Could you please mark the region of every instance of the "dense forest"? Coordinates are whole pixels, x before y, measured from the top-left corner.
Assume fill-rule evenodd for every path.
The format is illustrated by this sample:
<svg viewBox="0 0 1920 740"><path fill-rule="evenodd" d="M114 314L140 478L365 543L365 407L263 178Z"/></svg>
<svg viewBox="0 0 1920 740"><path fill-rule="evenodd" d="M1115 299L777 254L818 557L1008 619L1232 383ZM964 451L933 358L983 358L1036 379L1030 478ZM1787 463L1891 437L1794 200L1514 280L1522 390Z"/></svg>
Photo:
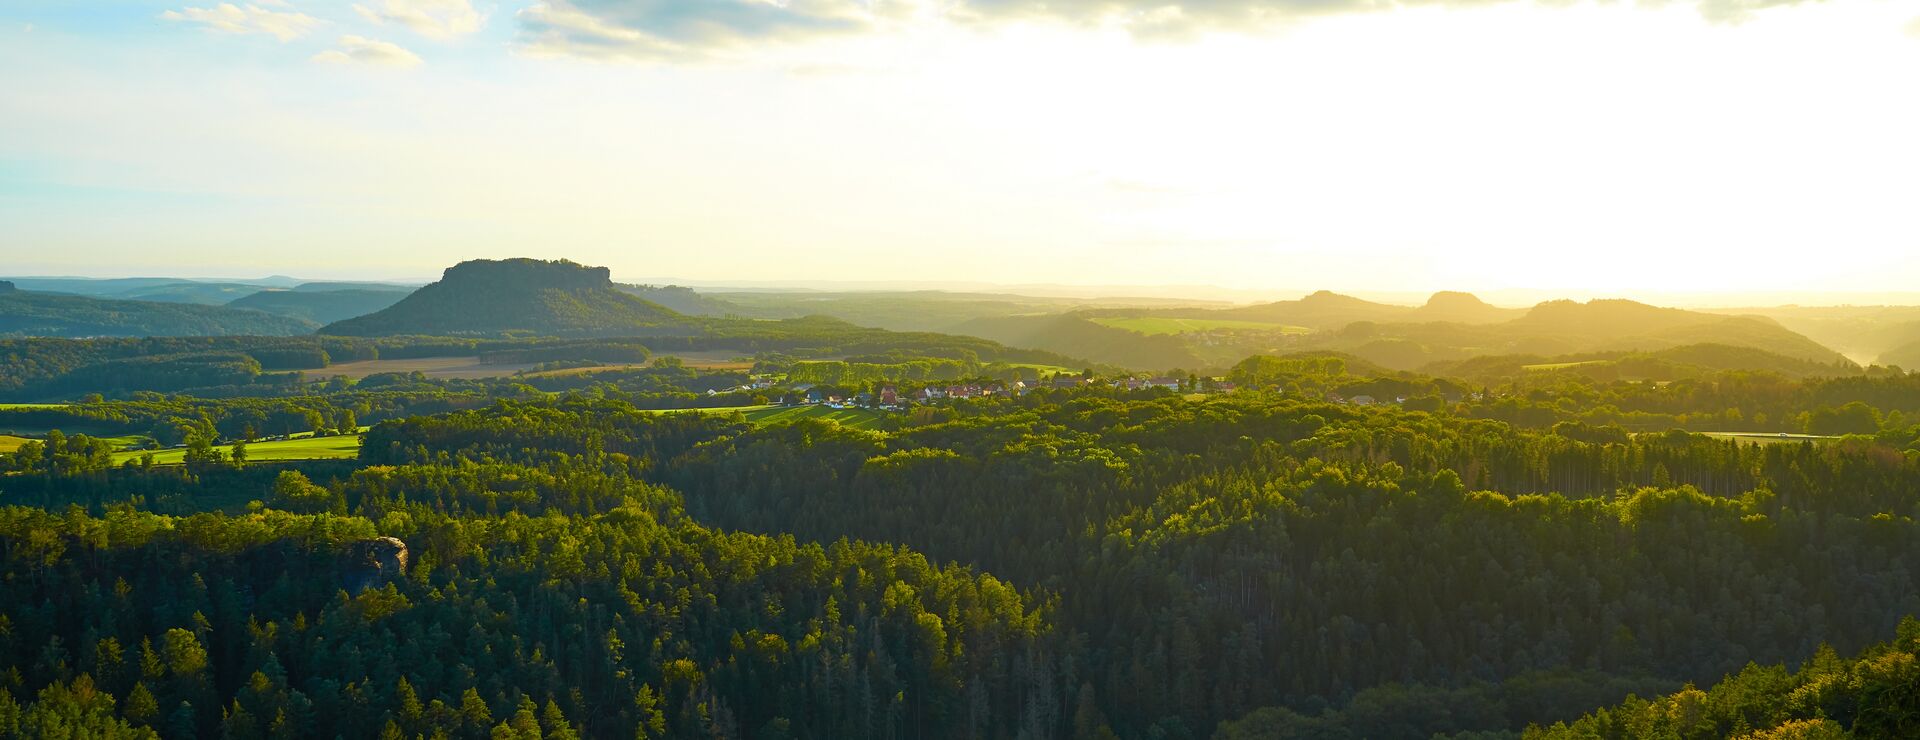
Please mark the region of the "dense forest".
<svg viewBox="0 0 1920 740"><path fill-rule="evenodd" d="M753 424L734 414L661 414L634 405L656 393L736 381L668 364L608 384L509 391L507 383L414 381L395 390L349 387L281 398L152 397L38 412L120 414L135 426L168 419L247 420L365 408L360 460L268 465L201 453L185 466L105 465L91 442L69 437L0 479L0 584L1 732L256 736L1105 737L1407 737L1573 731L1685 688L1823 653L1868 651L1920 607L1915 522L1920 451L1890 428L1840 442L1743 443L1680 432L1643 434L1570 420L1530 426L1482 417L1469 399L1430 410L1331 402L1321 394L1411 384L1434 394L1480 392L1424 376L1364 376L1365 365L1326 356L1247 365L1241 375L1283 389L1195 397L1094 387L952 401L871 432L820 422ZM1920 392L1890 377L1789 383L1801 403L1863 397L1897 410ZM1756 732L1808 718L1782 708L1743 716ZM1543 407L1578 395L1578 384L1529 389ZM1836 729L1877 736L1860 714L1825 714ZM899 373L945 374L924 361Z"/></svg>

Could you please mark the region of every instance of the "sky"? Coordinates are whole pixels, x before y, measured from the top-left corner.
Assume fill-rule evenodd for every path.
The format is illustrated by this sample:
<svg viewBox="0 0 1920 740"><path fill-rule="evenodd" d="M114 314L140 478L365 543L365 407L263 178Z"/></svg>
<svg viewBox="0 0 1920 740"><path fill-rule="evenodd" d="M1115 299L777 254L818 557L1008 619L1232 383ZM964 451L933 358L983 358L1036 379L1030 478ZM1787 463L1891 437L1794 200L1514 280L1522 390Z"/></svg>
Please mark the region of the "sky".
<svg viewBox="0 0 1920 740"><path fill-rule="evenodd" d="M428 279L459 259L534 255L608 266L625 280L1223 286L1231 291L1536 291L1586 295L1807 296L1915 291L1920 271L1920 5L1903 0L1399 0L594 0L126 1L10 0L0 4L0 273Z"/></svg>

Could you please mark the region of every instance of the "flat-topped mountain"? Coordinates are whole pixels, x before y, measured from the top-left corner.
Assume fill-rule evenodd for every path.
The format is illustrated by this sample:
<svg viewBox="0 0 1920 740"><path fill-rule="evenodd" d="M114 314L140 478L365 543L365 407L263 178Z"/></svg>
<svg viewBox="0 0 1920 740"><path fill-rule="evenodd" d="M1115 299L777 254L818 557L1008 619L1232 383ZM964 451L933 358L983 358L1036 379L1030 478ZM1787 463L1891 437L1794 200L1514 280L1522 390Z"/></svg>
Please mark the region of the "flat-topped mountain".
<svg viewBox="0 0 1920 740"><path fill-rule="evenodd" d="M355 336L379 336L409 334L490 336L511 333L528 333L551 336L644 335L687 326L687 318L659 305L624 292L613 286L608 268L584 266L570 261L517 258L502 260L470 260L446 269L440 281L424 286L393 305L370 314L328 324L319 333Z"/></svg>

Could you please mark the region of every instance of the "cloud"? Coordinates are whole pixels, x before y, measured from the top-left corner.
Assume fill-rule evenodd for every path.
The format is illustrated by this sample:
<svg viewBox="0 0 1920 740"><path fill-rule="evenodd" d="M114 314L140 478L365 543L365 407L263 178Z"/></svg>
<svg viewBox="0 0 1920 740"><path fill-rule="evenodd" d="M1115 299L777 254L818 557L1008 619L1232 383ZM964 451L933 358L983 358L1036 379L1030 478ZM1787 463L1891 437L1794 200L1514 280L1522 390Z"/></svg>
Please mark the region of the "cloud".
<svg viewBox="0 0 1920 740"><path fill-rule="evenodd" d="M405 26L420 34L434 38L447 38L476 32L485 24L485 18L466 0L385 0L378 9L356 4L354 8L361 16L376 24L395 23Z"/></svg>
<svg viewBox="0 0 1920 740"><path fill-rule="evenodd" d="M1920 39L1920 16L1917 16L1905 26L1905 31L1910 38Z"/></svg>
<svg viewBox="0 0 1920 740"><path fill-rule="evenodd" d="M777 3L767 0L543 0L515 14L520 26L519 47L535 55L564 55L611 59L662 60L702 56L711 51L733 47L872 30L886 15L880 11L889 5L906 6L893 0L792 0Z"/></svg>
<svg viewBox="0 0 1920 740"><path fill-rule="evenodd" d="M228 2L209 8L186 7L178 11L169 10L161 14L162 19L195 23L214 31L238 34L269 34L283 42L291 41L304 35L321 23L318 19L298 12L269 10L253 3L238 7Z"/></svg>
<svg viewBox="0 0 1920 740"><path fill-rule="evenodd" d="M889 22L926 15L974 25L1026 21L1121 28L1139 36L1178 35L1202 30L1255 28L1307 17L1429 7L1474 7L1534 2L1545 6L1565 5L1567 0L541 0L517 13L519 48L527 53L610 59L669 60L704 56L716 51L824 36L885 30ZM1713 22L1739 22L1759 11L1818 0L1636 0L1642 4L1690 6Z"/></svg>
<svg viewBox="0 0 1920 740"><path fill-rule="evenodd" d="M328 50L315 55L310 59L316 63L335 64L362 64L376 66L403 68L416 66L422 63L422 59L410 51L394 43L352 35L344 35L337 42L340 48Z"/></svg>

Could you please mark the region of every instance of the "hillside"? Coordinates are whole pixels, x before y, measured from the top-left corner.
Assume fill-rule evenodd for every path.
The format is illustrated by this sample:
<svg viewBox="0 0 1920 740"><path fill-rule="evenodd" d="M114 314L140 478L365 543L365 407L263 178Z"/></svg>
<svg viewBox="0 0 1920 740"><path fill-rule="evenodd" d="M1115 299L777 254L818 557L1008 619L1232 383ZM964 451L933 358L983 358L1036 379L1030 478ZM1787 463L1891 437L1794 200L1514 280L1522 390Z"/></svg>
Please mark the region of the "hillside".
<svg viewBox="0 0 1920 740"><path fill-rule="evenodd" d="M119 300L21 290L6 282L0 288L0 336L84 337L261 335L279 336L309 333L316 323L244 309L193 304Z"/></svg>
<svg viewBox="0 0 1920 740"><path fill-rule="evenodd" d="M1902 345L1920 341L1920 306L1886 305L1856 306L1788 306L1712 309L1716 313L1767 317L1826 346L1831 347L1862 363L1878 362L1881 356Z"/></svg>
<svg viewBox="0 0 1920 740"><path fill-rule="evenodd" d="M674 285L631 285L621 284L617 289L682 314L693 316L719 316L742 315L741 308L725 300L695 291L687 287Z"/></svg>
<svg viewBox="0 0 1920 740"><path fill-rule="evenodd" d="M319 330L326 335L381 336L408 334L494 336L520 332L548 336L644 335L665 333L689 325L685 316L615 288L605 267L585 267L571 261L518 258L505 260L472 260L447 268L441 280L423 287L393 305L371 314L332 323Z"/></svg>
<svg viewBox="0 0 1920 740"><path fill-rule="evenodd" d="M1080 313L1057 315L985 317L975 319L955 327L954 331L995 341L1009 346L1037 349L1122 367L1161 370L1179 367L1196 368L1211 364L1192 349L1181 334L1145 334L1102 325Z"/></svg>
<svg viewBox="0 0 1920 740"><path fill-rule="evenodd" d="M351 288L336 290L263 290L234 300L226 305L230 307L250 309L313 322L317 324L326 324L377 312L394 304L408 295L405 289L372 289Z"/></svg>

